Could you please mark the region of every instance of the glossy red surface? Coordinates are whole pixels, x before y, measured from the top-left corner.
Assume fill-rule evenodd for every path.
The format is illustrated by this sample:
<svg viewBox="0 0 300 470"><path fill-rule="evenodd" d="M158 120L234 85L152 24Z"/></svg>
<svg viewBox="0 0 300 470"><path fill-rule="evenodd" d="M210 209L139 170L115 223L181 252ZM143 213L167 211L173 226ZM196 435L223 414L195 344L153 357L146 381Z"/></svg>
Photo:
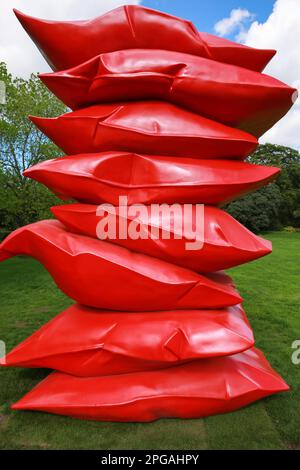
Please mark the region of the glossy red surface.
<svg viewBox="0 0 300 470"><path fill-rule="evenodd" d="M191 22L164 13L139 6L128 5L117 8L95 19L80 21L51 21L34 18L14 10L17 17L52 68L57 70L61 70L75 66L99 54L124 49L159 49L174 50L212 59L222 62L230 63L251 69L261 71L275 54L275 50L262 50L251 48L205 33L199 33Z"/></svg>
<svg viewBox="0 0 300 470"><path fill-rule="evenodd" d="M94 206L103 202L125 205L118 197L127 196L127 204L184 203L224 204L273 180L280 169L251 165L242 161L258 146L257 138L285 114L290 107L294 90L272 78L259 74L275 52L253 49L196 30L190 22L138 6L119 7L94 20L65 22L34 19L16 11L17 16L52 68L63 72L41 76L52 91L76 111L51 119L30 117L38 127L70 156L38 164L23 174L44 184L61 197L95 205L79 204L53 208L54 214L66 224L52 220L39 222L16 230L0 244L0 261L19 254L32 256L42 263L62 291L78 303L60 314L7 355L5 366L47 367L58 369L15 405L14 409L40 410L79 418L109 421L150 421L161 418L196 418L235 410L265 396L288 390L288 386L271 368L260 351L254 349L252 331L240 303L241 299L230 277L218 271L262 256L271 251L270 243L254 235L224 212L208 205L204 209L204 246L190 252L191 245L201 230L199 223L186 230L184 239L162 237L178 233L178 217L149 215L149 208L141 210L139 217L145 231L161 228L160 237L132 241L129 235L105 242L95 238L97 219ZM132 228L132 216L122 215L120 207L116 221ZM111 206L107 211L111 219L114 210Z"/></svg>
<svg viewBox="0 0 300 470"><path fill-rule="evenodd" d="M34 124L67 154L89 153L114 150L196 158L230 158L243 159L256 149L258 143L256 138L243 131L228 127L195 114L169 103L158 101L139 101L135 102L101 104L82 109L53 118L30 117Z"/></svg>
<svg viewBox="0 0 300 470"><path fill-rule="evenodd" d="M62 222L70 231L96 238L106 239L111 242L137 252L153 256L198 272L212 272L230 268L259 258L272 252L272 244L268 241L255 235L224 211L214 207L205 206L201 208L194 205L189 208L175 204L172 210L155 210L150 206L139 206L130 208L107 206L101 210L99 206L83 204L68 204L61 206L56 206L51 209L56 218ZM123 227L132 236L122 239ZM107 225L116 228L112 233L107 233ZM194 221L195 227L191 227L190 220ZM188 249L189 245L192 249Z"/></svg>
<svg viewBox="0 0 300 470"><path fill-rule="evenodd" d="M296 90L271 77L236 66L224 64L207 59L181 53L162 50L138 50L119 51L98 56L74 68L52 74L44 74L39 76L54 94L73 110L94 104L114 101L146 99L162 99L184 107L194 112L232 127L237 127L258 137L264 133L286 114L293 104L292 97Z"/></svg>
<svg viewBox="0 0 300 470"><path fill-rule="evenodd" d="M67 295L79 303L98 308L127 311L134 311L180 309L220 308L240 303L242 299L234 288L226 282L217 282L186 269L174 265L148 256L131 252L125 248L114 245L110 243L75 234L69 233L60 222L52 220L46 220L20 228L8 236L0 246L0 261L20 254L32 256L42 263L49 272L60 289Z"/></svg>
<svg viewBox="0 0 300 470"><path fill-rule="evenodd" d="M101 153L69 156L45 161L33 166L24 172L24 175L42 183L63 199L75 199L82 202L97 204L107 202L116 205L120 204L119 197L125 195L128 199L128 204L175 203L202 203L212 205L219 205L230 201L271 182L280 172L279 168L255 165L244 162L229 160L201 160L176 157L166 157L142 155L119 152L107 152Z"/></svg>
<svg viewBox="0 0 300 470"><path fill-rule="evenodd" d="M54 369L77 376L92 376L109 375L163 368L176 365L188 360L234 354L250 348L254 345L253 333L241 305L221 310L194 310L130 313L96 310L78 305L73 305L56 317L11 351L0 364L7 367L44 367Z"/></svg>
<svg viewBox="0 0 300 470"><path fill-rule="evenodd" d="M161 370L141 372L113 376L81 378L56 372L50 375L14 405L12 409L36 410L79 418L106 421L126 421L147 422L163 418L198 418L218 413L224 413L233 411L266 396L289 390L288 386L270 366L261 352L254 348L243 353L227 357L198 360L182 365Z"/></svg>

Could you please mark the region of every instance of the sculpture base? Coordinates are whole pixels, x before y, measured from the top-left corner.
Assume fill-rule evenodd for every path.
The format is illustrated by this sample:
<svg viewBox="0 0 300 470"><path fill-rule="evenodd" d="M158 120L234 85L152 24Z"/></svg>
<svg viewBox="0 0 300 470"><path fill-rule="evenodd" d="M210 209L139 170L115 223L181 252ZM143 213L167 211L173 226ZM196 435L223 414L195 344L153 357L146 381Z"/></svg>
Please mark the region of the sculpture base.
<svg viewBox="0 0 300 470"><path fill-rule="evenodd" d="M149 422L162 418L199 418L221 413L231 412L269 395L289 390L288 386L272 368L259 350L253 348L245 352L228 357L196 360L183 365L160 370L118 375L86 378L73 376L58 372L52 373L11 408L19 410L37 410L81 419L122 422Z"/></svg>

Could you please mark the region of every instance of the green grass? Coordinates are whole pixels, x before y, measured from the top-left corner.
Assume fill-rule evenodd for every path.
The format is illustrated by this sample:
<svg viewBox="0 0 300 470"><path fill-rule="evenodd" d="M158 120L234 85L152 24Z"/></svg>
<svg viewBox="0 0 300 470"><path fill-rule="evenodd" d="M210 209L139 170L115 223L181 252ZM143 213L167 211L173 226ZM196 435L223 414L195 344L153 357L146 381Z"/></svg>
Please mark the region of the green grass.
<svg viewBox="0 0 300 470"><path fill-rule="evenodd" d="M291 343L300 338L300 286L300 233L273 233L265 236L273 241L275 253L261 260L230 270L245 301L244 305L254 330L258 347L262 348L270 362L292 387L291 392L266 399L234 413L212 417L202 420L163 420L149 424L125 424L81 421L35 412L12 412L9 407L49 373L45 370L1 369L0 406L0 449L197 449L300 449L300 367L291 363ZM1 312L0 317L0 339L6 341L8 351L71 303L55 286L42 266L28 258L15 258L0 265Z"/></svg>

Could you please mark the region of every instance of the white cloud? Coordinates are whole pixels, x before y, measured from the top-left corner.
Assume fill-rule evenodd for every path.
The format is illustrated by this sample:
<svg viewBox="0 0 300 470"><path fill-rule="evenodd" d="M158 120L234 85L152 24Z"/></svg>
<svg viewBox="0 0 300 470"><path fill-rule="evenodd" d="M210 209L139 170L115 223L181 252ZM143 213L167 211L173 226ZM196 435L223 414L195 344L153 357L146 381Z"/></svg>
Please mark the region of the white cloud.
<svg viewBox="0 0 300 470"><path fill-rule="evenodd" d="M237 8L232 10L229 17L223 19L219 21L214 25L214 29L216 33L221 36L226 36L237 31L239 36L244 33L245 22L249 21L254 19L254 15L246 9Z"/></svg>
<svg viewBox="0 0 300 470"><path fill-rule="evenodd" d="M50 70L45 61L14 15L12 9L16 8L27 14L38 17L48 19L59 20L86 19L100 15L112 9L125 4L139 4L141 0L62 0L58 1L50 0L0 0L1 5L0 12L0 61L6 62L8 66L8 70L15 75L21 76L26 78L33 72L45 72Z"/></svg>
<svg viewBox="0 0 300 470"><path fill-rule="evenodd" d="M273 76L296 88L300 88L300 55L299 51L300 39L300 29L299 25L300 11L300 0L276 0L273 11L265 23L253 22L250 28L244 38L244 43L250 46L260 48L269 48L278 50L277 54L266 68L265 73ZM277 124L268 132L262 137L261 142L270 142L293 147L300 148L300 98L298 100L291 111Z"/></svg>

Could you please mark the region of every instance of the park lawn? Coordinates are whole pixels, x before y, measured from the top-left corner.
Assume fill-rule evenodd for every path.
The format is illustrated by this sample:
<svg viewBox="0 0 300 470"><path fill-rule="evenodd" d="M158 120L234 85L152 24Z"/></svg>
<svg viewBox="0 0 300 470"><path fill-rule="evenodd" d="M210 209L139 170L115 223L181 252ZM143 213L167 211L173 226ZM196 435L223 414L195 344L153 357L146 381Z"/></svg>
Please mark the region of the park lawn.
<svg viewBox="0 0 300 470"><path fill-rule="evenodd" d="M47 375L49 371L37 369L0 369L1 378L0 395L0 449L202 449L300 449L300 365L293 365L291 359L292 343L300 338L300 233L283 233L279 232L265 235L273 241L274 253L258 261L230 270L245 301L244 306L254 330L258 347L262 348L270 362L292 387L291 392L271 397L233 413L196 420L162 420L148 424L106 423L76 420L37 412L10 411L10 406ZM8 351L71 303L56 287L43 267L31 259L19 257L0 264L1 305L0 310L0 340L5 341Z"/></svg>

